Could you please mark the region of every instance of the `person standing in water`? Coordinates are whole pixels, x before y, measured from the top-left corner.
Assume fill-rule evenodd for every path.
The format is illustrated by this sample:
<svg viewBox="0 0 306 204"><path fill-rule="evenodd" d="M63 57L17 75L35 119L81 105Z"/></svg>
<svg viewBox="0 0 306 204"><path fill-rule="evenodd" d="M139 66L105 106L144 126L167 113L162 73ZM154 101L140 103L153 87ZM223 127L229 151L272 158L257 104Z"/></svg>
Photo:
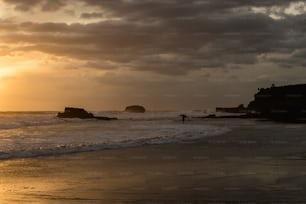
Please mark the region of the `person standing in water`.
<svg viewBox="0 0 306 204"><path fill-rule="evenodd" d="M184 114L179 115L182 117L182 122L184 125L185 119L188 117Z"/></svg>

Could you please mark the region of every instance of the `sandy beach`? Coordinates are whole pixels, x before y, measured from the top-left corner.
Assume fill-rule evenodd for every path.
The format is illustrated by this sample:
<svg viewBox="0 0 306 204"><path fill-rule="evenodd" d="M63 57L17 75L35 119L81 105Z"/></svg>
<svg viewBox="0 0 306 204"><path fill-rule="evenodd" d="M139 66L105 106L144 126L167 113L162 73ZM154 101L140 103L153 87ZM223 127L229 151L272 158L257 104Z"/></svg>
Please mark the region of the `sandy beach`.
<svg viewBox="0 0 306 204"><path fill-rule="evenodd" d="M228 127L232 130L224 135L209 137L201 140L181 142L174 144L148 145L140 147L61 155L0 161L0 203L12 204L19 203L40 203L44 204L59 203L306 203L306 124L283 124L266 121L262 122L238 119L232 120L207 120L186 121L196 124L200 123Z"/></svg>

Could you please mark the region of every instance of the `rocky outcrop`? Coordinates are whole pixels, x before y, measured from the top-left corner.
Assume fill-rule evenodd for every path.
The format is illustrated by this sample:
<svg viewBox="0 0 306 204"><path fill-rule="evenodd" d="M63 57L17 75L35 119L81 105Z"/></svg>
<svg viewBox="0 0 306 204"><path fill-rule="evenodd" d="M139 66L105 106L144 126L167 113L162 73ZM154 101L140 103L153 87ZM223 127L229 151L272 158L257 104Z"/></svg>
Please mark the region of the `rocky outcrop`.
<svg viewBox="0 0 306 204"><path fill-rule="evenodd" d="M117 118L111 117L95 116L94 118L98 120L119 120Z"/></svg>
<svg viewBox="0 0 306 204"><path fill-rule="evenodd" d="M138 105L134 105L126 107L125 111L127 112L136 113L143 113L147 110L142 106Z"/></svg>
<svg viewBox="0 0 306 204"><path fill-rule="evenodd" d="M78 118L85 119L94 118L94 115L93 114L88 112L81 108L76 108L66 107L64 112L60 113L58 113L57 117L62 118Z"/></svg>
<svg viewBox="0 0 306 204"><path fill-rule="evenodd" d="M258 93L255 94L255 99L249 103L248 108L249 110L265 115L273 116L282 115L297 117L306 115L306 84L295 85L283 86L277 87L273 85L269 88L263 88L259 89Z"/></svg>
<svg viewBox="0 0 306 204"><path fill-rule="evenodd" d="M242 104L237 107L231 107L227 108L226 106L226 108L222 107L218 107L216 108L216 112L220 112L231 113L247 113L248 111L248 109L244 107L244 105Z"/></svg>
<svg viewBox="0 0 306 204"><path fill-rule="evenodd" d="M247 108L241 105L236 108L216 108L217 111L236 113L246 113L242 115L224 115L222 116L210 115L202 117L195 117L198 118L214 118L229 119L238 118L242 119L247 118L270 120L279 122L292 123L306 123L306 84L299 84L295 85L281 86L277 87L273 85L269 88L260 88L254 97L254 100L249 103Z"/></svg>
<svg viewBox="0 0 306 204"><path fill-rule="evenodd" d="M89 119L107 120L115 120L118 118L101 117L94 116L93 114L88 112L85 110L81 108L78 108L66 107L64 112L59 112L57 115L57 117L62 118L72 118Z"/></svg>

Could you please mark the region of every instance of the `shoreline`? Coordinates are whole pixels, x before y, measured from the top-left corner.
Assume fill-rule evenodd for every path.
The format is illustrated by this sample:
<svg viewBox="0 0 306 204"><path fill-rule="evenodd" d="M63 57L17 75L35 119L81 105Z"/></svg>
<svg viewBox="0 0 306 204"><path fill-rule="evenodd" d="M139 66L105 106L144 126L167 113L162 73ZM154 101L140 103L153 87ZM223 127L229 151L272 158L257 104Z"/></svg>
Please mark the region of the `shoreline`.
<svg viewBox="0 0 306 204"><path fill-rule="evenodd" d="M68 141L61 142L61 136L53 137L57 134L51 134L51 141L53 142L48 141L48 135L43 137L38 136L37 138L44 141L28 147L20 145L22 148L17 145L15 149L12 147L5 152L5 148L0 154L0 161L14 159L31 158L41 156L52 156L59 155L82 152L87 152L114 149L121 149L139 147L146 145L166 144L177 143L183 141L191 141L198 140L209 137L215 137L231 130L227 128L209 125L210 124L197 123L181 124L180 121L175 121L167 120L165 123L161 122L154 124L149 123L144 126L138 122L129 121L129 123L112 123L109 127L99 129L100 123L95 121L88 121L80 124L84 125L79 130L86 132L86 124L89 124L92 129L89 135L82 133L83 137L74 137L74 134L68 134ZM35 126L31 127L32 131L25 131L25 137L17 138L16 140L17 144L30 143L30 140L26 140L27 136L31 139L31 135L35 130ZM128 134L128 137L120 137L117 139L116 131L110 130L121 126L119 125L124 125L124 130L122 134ZM54 127L57 130L63 127L66 132L70 129L61 124L62 127L56 125L53 127L49 125L50 133ZM78 124L72 124L73 129L78 129ZM5 134L15 134L13 128L11 132ZM67 134L63 134L63 140L66 135L67 137ZM102 134L105 128L106 134ZM74 142L76 138L80 142ZM10 143L14 145L14 140ZM89 140L85 139L88 135ZM74 132L75 134L79 134L79 132ZM134 132L136 134L133 139ZM9 146L10 142L6 142ZM6 143L4 143L3 146L4 148ZM131 126L135 128L128 128ZM98 138L96 141L94 137ZM55 138L59 140L54 140Z"/></svg>
<svg viewBox="0 0 306 204"><path fill-rule="evenodd" d="M232 127L232 131L222 135L210 137L199 140L169 144L149 145L138 147L87 152L0 161L0 201L4 203L91 203L231 203L297 203L306 202L306 198L304 194L306 187L306 142L306 138L303 134L306 130L305 126L290 125L286 126L279 124L263 123L255 128L253 121L238 125L229 121L214 121L215 125L223 125Z"/></svg>

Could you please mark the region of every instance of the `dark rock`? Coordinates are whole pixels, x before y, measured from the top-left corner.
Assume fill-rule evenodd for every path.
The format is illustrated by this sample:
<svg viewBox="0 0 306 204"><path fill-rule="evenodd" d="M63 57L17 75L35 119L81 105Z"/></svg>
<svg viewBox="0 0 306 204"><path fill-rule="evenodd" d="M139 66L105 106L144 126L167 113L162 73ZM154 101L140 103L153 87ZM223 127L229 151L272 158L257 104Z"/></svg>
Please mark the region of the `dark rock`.
<svg viewBox="0 0 306 204"><path fill-rule="evenodd" d="M76 108L66 107L64 112L62 113L58 113L57 117L62 118L78 118L85 119L94 118L94 115L93 114L88 112L81 108Z"/></svg>
<svg viewBox="0 0 306 204"><path fill-rule="evenodd" d="M115 120L118 118L101 117L97 117L92 114L81 108L76 108L66 107L64 112L59 112L57 115L57 117L62 118L72 118L89 119L107 120Z"/></svg>
<svg viewBox="0 0 306 204"><path fill-rule="evenodd" d="M245 105L241 104L237 107L232 107L228 108L218 107L216 108L216 112L220 112L233 113L247 113L248 111L248 109L243 106Z"/></svg>
<svg viewBox="0 0 306 204"><path fill-rule="evenodd" d="M98 120L119 120L117 118L111 117L107 117L95 116L94 118Z"/></svg>
<svg viewBox="0 0 306 204"><path fill-rule="evenodd" d="M246 113L242 115L234 115L218 116L210 115L202 117L195 117L198 118L221 118L226 119L233 118L248 119L248 118L273 121L287 123L306 123L306 84L302 84L282 86L277 87L273 84L270 88L260 88L255 95L255 99L248 104L246 108L242 105L232 108L216 108L216 111L235 113Z"/></svg>
<svg viewBox="0 0 306 204"><path fill-rule="evenodd" d="M136 113L143 113L147 110L142 106L138 105L132 105L134 106L130 106L126 107L125 111L127 112Z"/></svg>
<svg viewBox="0 0 306 204"><path fill-rule="evenodd" d="M214 114L210 114L206 117L209 118L216 118L216 115Z"/></svg>
<svg viewBox="0 0 306 204"><path fill-rule="evenodd" d="M283 86L277 87L273 85L269 88L263 88L259 89L258 93L255 94L255 99L249 103L248 108L249 110L260 114L264 116L271 117L280 118L284 117L285 118L290 118L305 117L306 113L306 84L295 85Z"/></svg>

